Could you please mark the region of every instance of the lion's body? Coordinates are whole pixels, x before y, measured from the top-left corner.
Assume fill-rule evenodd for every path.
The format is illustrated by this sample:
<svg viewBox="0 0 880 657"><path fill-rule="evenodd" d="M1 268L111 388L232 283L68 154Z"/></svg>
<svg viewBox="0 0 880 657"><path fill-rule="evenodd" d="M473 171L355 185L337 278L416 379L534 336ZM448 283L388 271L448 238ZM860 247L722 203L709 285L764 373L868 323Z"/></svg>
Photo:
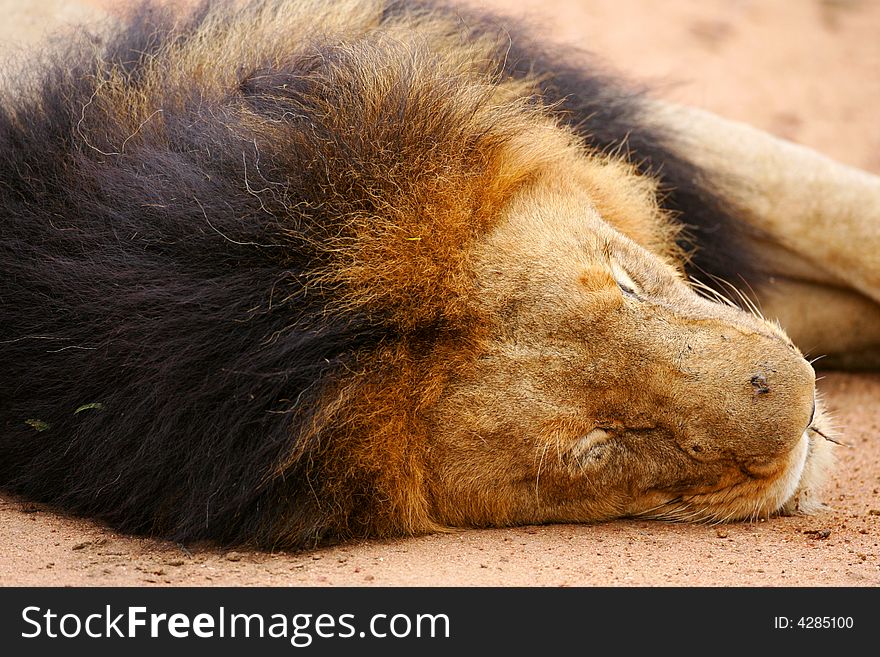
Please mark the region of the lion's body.
<svg viewBox="0 0 880 657"><path fill-rule="evenodd" d="M147 7L98 49L86 40L5 86L18 90L0 109L0 354L0 486L133 530L170 537L297 547L347 537L427 532L450 526L598 520L660 509L663 517L741 518L809 505L827 457L813 400L813 372L777 327L740 310L698 298L684 281L685 274L758 282L773 269L756 246L748 199L714 192L715 179L641 96L576 61L564 62L485 18L405 3L276 1L203 9L181 21Z"/></svg>

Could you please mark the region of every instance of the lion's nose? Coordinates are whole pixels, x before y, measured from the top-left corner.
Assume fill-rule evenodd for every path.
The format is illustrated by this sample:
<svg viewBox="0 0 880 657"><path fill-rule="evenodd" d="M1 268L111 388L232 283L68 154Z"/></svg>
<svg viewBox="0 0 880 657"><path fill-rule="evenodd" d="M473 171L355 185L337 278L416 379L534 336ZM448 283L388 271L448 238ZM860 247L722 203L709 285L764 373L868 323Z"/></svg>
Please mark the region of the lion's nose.
<svg viewBox="0 0 880 657"><path fill-rule="evenodd" d="M791 427L790 431L780 431L779 439L789 432L791 440L797 440L813 419L816 407L815 396L815 373L810 364L797 354L783 352L772 361L764 363L749 373L748 384L745 388L753 413L765 416L771 424L781 427L787 426Z"/></svg>
<svg viewBox="0 0 880 657"><path fill-rule="evenodd" d="M700 460L725 459L733 458L741 462L768 460L787 454L799 443L815 411L815 374L811 365L776 326L770 325L746 313L708 303L700 308L707 315L688 322L675 318L682 330L678 335L674 374L688 384L686 390L674 389L673 406L687 418L679 423L682 447L689 455L698 450ZM662 347L668 352L668 345L665 340Z"/></svg>
<svg viewBox="0 0 880 657"><path fill-rule="evenodd" d="M755 390L757 394L767 394L771 391L766 378L763 374L755 374L751 377L750 382L752 386Z"/></svg>

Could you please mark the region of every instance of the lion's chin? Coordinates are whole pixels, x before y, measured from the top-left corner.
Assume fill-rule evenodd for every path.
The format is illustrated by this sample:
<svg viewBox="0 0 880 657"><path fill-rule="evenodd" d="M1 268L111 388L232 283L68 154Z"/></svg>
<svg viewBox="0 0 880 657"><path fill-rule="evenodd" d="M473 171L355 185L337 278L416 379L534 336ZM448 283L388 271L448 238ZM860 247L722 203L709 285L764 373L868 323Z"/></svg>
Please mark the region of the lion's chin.
<svg viewBox="0 0 880 657"><path fill-rule="evenodd" d="M811 440L809 430L805 430L797 444L789 455L788 462L782 474L767 491L763 515L768 515L782 510L793 499L797 497L809 457Z"/></svg>
<svg viewBox="0 0 880 657"><path fill-rule="evenodd" d="M834 460L834 454L831 443L820 434L809 428L804 434L799 444L798 449L805 445L805 455L795 477L792 469L790 480L790 491L776 512L786 515L803 514L812 514L826 508L819 496Z"/></svg>

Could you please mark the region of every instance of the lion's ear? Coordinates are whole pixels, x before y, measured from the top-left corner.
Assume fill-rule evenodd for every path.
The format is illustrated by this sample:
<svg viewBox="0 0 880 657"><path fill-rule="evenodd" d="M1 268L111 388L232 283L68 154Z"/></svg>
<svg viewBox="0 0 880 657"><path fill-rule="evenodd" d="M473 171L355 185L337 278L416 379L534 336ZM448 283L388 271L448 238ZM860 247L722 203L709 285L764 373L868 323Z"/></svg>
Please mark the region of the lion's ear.
<svg viewBox="0 0 880 657"><path fill-rule="evenodd" d="M569 452L570 456L578 462L583 463L589 460L600 460L607 443L613 436L606 429L596 428L591 431L576 441L572 446Z"/></svg>

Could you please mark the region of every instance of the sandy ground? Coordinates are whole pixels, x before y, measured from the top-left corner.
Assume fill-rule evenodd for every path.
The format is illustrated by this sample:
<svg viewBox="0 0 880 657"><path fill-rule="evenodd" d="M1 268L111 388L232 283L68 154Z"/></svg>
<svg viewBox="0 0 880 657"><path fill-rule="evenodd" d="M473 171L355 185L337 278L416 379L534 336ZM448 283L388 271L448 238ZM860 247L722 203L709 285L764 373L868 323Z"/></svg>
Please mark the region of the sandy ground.
<svg viewBox="0 0 880 657"><path fill-rule="evenodd" d="M368 542L301 554L230 552L123 536L88 521L62 516L22 500L0 495L0 585L455 585L582 586L586 585L761 586L878 586L880 576L880 374L828 373L819 385L849 446L838 450L839 464L828 489L829 510L813 517L778 518L763 522L712 527L625 520L601 525L549 526L461 532L402 540ZM531 0L517 4L517 12L531 13L543 20L547 36L589 48L626 75L654 82L660 96L705 107L813 147L847 163L880 173L880 6L876 0ZM27 51L48 29L61 23L98 18L111 3L55 0L0 0L0 51Z"/></svg>

